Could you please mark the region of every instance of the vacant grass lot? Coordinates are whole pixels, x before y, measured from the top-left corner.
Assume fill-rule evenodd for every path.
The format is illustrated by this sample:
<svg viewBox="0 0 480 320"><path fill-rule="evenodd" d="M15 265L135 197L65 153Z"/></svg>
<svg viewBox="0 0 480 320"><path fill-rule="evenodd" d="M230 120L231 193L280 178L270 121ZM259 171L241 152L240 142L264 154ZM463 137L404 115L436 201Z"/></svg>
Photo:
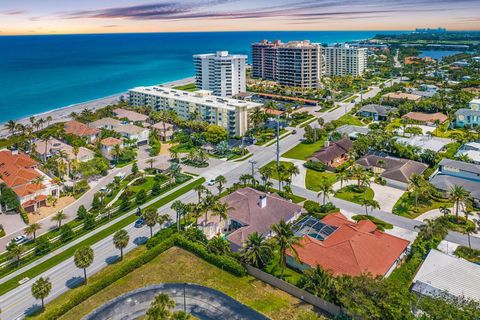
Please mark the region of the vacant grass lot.
<svg viewBox="0 0 480 320"><path fill-rule="evenodd" d="M90 298L67 313L60 319L80 319L96 308L116 297L133 290L150 285L162 283L181 282L194 283L207 286L223 292L244 304L264 314L272 319L284 320L303 319L318 319L312 311L312 307L289 295L249 276L239 278L217 268L198 258L192 254L179 248L174 247L163 253L156 258ZM82 287L69 291L69 292L47 305L47 309L59 305L68 300L70 295ZM111 265L90 278L89 283L92 283L114 268L118 268L119 265ZM142 247L124 257L129 260L147 250Z"/></svg>
<svg viewBox="0 0 480 320"><path fill-rule="evenodd" d="M321 149L324 145L324 140L320 140L316 142L311 144L303 142L297 145L283 154L282 153L282 157L301 160L305 160L309 157L314 153Z"/></svg>
<svg viewBox="0 0 480 320"><path fill-rule="evenodd" d="M374 196L374 192L371 188L367 187L363 190L358 190L357 186L353 185L348 185L350 186L346 186L339 190L335 193L335 197L348 201L353 202L359 204L361 204L362 199L372 200Z"/></svg>
<svg viewBox="0 0 480 320"><path fill-rule="evenodd" d="M333 173L327 171L323 172L319 172L314 170L308 169L307 168L306 179L306 188L310 190L317 191L317 193L320 189L320 184L322 183L324 176L332 184L336 182L336 175Z"/></svg>
<svg viewBox="0 0 480 320"><path fill-rule="evenodd" d="M364 123L358 118L350 114L346 114L337 120L331 121L338 127L347 124L351 125L364 126Z"/></svg>

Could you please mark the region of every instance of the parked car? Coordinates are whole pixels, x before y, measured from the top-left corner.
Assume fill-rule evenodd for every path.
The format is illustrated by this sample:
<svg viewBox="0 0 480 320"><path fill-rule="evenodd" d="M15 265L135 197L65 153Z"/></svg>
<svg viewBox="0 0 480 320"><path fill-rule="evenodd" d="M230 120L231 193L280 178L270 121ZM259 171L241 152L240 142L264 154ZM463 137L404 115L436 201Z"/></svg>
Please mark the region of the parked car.
<svg viewBox="0 0 480 320"><path fill-rule="evenodd" d="M214 186L215 184L215 179L211 179L207 182L208 186Z"/></svg>
<svg viewBox="0 0 480 320"><path fill-rule="evenodd" d="M144 226L145 224L145 220L142 218L141 218L137 220L134 225L135 228L140 228Z"/></svg>
<svg viewBox="0 0 480 320"><path fill-rule="evenodd" d="M292 134L296 134L298 132L296 130L292 130Z"/></svg>
<svg viewBox="0 0 480 320"><path fill-rule="evenodd" d="M24 242L28 241L28 237L24 235L20 236L18 236L14 238L15 243L20 244L24 243Z"/></svg>

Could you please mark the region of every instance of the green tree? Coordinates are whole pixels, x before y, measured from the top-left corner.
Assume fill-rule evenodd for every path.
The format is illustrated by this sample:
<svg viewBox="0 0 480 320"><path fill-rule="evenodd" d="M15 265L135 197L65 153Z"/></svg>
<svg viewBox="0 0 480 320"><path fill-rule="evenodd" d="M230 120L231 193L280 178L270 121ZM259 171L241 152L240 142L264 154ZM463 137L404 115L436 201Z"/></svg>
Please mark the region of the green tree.
<svg viewBox="0 0 480 320"><path fill-rule="evenodd" d="M21 256L25 251L26 250L24 246L20 244L18 244L13 240L7 245L6 249L10 257L11 256L16 262L18 266L20 263Z"/></svg>
<svg viewBox="0 0 480 320"><path fill-rule="evenodd" d="M333 183L330 181L325 177L324 176L319 185L319 189L320 191L317 196L318 197L320 197L321 194L323 197L322 204L325 205L327 196L334 193L333 187Z"/></svg>
<svg viewBox="0 0 480 320"><path fill-rule="evenodd" d="M77 218L81 220L85 219L85 218L88 214L88 212L84 205L82 205L78 208L77 213Z"/></svg>
<svg viewBox="0 0 480 320"><path fill-rule="evenodd" d="M455 202L455 214L458 219L459 207L461 202L463 202L468 201L466 200L470 198L470 192L467 191L463 186L459 185L455 185L451 187L449 191L450 195L450 199Z"/></svg>
<svg viewBox="0 0 480 320"><path fill-rule="evenodd" d="M47 298L51 291L52 287L52 285L48 277L46 278L41 277L33 283L31 289L32 295L36 300L40 299L41 301L42 310L46 309L45 308L44 303L44 299Z"/></svg>
<svg viewBox="0 0 480 320"><path fill-rule="evenodd" d="M153 235L153 227L158 223L159 219L159 214L156 209L150 208L146 208L144 211L143 216L145 223L150 229L150 234L152 238Z"/></svg>
<svg viewBox="0 0 480 320"><path fill-rule="evenodd" d="M300 245L300 237L296 236L294 232L291 224L287 223L283 220L278 223L271 226L274 235L273 238L279 249L280 256L279 263L281 270L281 278L283 279L286 266L287 249L289 250L294 257L298 260L298 253L295 247Z"/></svg>
<svg viewBox="0 0 480 320"><path fill-rule="evenodd" d="M267 187L267 185L273 174L273 170L271 166L265 166L258 169L258 171L261 177L262 182L263 180L264 187Z"/></svg>
<svg viewBox="0 0 480 320"><path fill-rule="evenodd" d="M60 229L62 225L62 221L66 219L67 217L65 213L61 210L60 209L51 219L51 220L58 223L58 224L57 228Z"/></svg>
<svg viewBox="0 0 480 320"><path fill-rule="evenodd" d="M334 279L331 273L321 268L318 264L316 267L304 271L305 276L302 280L301 287L306 290L323 299L330 301L333 299L332 294L332 289L335 283Z"/></svg>
<svg viewBox="0 0 480 320"><path fill-rule="evenodd" d="M127 247L129 240L130 237L129 236L128 232L125 230L123 229L116 232L113 237L113 242L115 247L120 250L121 258L122 261L123 259L123 249Z"/></svg>
<svg viewBox="0 0 480 320"><path fill-rule="evenodd" d="M32 235L33 235L33 241L37 240L36 239L36 235L37 231L41 229L41 224L39 223L31 223L24 229L24 233L29 236Z"/></svg>
<svg viewBox="0 0 480 320"><path fill-rule="evenodd" d="M175 307L175 303L166 293L162 293L155 296L155 297L146 313L146 320L160 320L164 319L167 320L171 318L172 312L171 310Z"/></svg>
<svg viewBox="0 0 480 320"><path fill-rule="evenodd" d="M210 143L217 144L222 141L226 140L228 136L228 133L226 129L220 126L216 125L209 125L204 133L205 140Z"/></svg>
<svg viewBox="0 0 480 320"><path fill-rule="evenodd" d="M131 168L131 171L132 175L137 175L139 171L138 165L135 161L135 164L134 162Z"/></svg>
<svg viewBox="0 0 480 320"><path fill-rule="evenodd" d="M264 236L256 232L252 232L248 237L241 252L241 258L244 262L257 268L262 268L266 266L272 258L273 254L271 244L267 243Z"/></svg>
<svg viewBox="0 0 480 320"><path fill-rule="evenodd" d="M224 186L227 182L226 178L222 175L220 175L215 178L215 183L217 186L218 191L219 193L218 195L220 196L223 190Z"/></svg>
<svg viewBox="0 0 480 320"><path fill-rule="evenodd" d="M223 255L227 254L231 252L230 243L223 237L219 235L216 235L208 241L207 246L207 250L212 253L216 255Z"/></svg>
<svg viewBox="0 0 480 320"><path fill-rule="evenodd" d="M198 202L196 203L200 204L202 201L202 194L206 193L207 191L206 187L203 185L199 185L194 188L195 193L196 191L198 196Z"/></svg>
<svg viewBox="0 0 480 320"><path fill-rule="evenodd" d="M88 214L88 212L83 221L83 229L86 230L92 230L95 226L95 216L92 214Z"/></svg>
<svg viewBox="0 0 480 320"><path fill-rule="evenodd" d="M59 229L60 237L60 241L64 243L68 242L69 241L73 238L74 234L74 232L71 226L67 224L68 225L64 225Z"/></svg>
<svg viewBox="0 0 480 320"><path fill-rule="evenodd" d="M92 248L88 246L83 246L76 250L76 251L74 255L74 262L76 267L82 269L83 269L84 274L85 284L87 283L87 276L86 269L93 263L94 257L94 253Z"/></svg>
<svg viewBox="0 0 480 320"><path fill-rule="evenodd" d="M41 256L47 253L51 250L51 244L48 238L49 237L42 236L44 237L40 237L36 242L35 251L35 255L40 256Z"/></svg>
<svg viewBox="0 0 480 320"><path fill-rule="evenodd" d="M380 205L379 204L376 200L363 198L361 199L360 200L360 204L365 207L365 212L367 216L369 216L368 209L372 210L376 209L380 209Z"/></svg>
<svg viewBox="0 0 480 320"><path fill-rule="evenodd" d="M177 231L180 231L180 220L182 216L186 215L187 209L186 205L181 201L179 200L177 200L172 203L171 208L173 210L176 212L176 219Z"/></svg>

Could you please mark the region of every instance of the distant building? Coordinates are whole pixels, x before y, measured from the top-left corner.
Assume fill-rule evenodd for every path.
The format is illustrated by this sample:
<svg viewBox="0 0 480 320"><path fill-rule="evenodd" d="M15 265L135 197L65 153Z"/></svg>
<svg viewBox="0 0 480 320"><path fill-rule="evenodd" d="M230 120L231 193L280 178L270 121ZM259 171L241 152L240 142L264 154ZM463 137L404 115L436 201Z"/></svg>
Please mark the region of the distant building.
<svg viewBox="0 0 480 320"><path fill-rule="evenodd" d="M174 127L173 125L169 123L160 122L153 124L150 129L154 129L158 134L160 138L164 141L169 141L173 137L174 131L173 132Z"/></svg>
<svg viewBox="0 0 480 320"><path fill-rule="evenodd" d="M463 298L475 300L480 303L480 265L471 262L461 258L445 254L435 249L431 249L414 278L411 290L419 294L436 298L444 298L448 299L455 298Z"/></svg>
<svg viewBox="0 0 480 320"><path fill-rule="evenodd" d="M412 121L413 121L417 123L420 123L428 125L433 125L437 121L441 124L448 120L448 116L442 113L436 112L438 113L432 113L414 112L410 112L401 117Z"/></svg>
<svg viewBox="0 0 480 320"><path fill-rule="evenodd" d="M360 109L357 114L363 117L369 118L373 118L376 121L381 120L379 121L384 121L388 119L389 115L389 113L394 112L398 109L390 106L374 104L369 104L360 108Z"/></svg>
<svg viewBox="0 0 480 320"><path fill-rule="evenodd" d="M123 141L119 139L111 137L107 137L109 138L102 139L100 142L100 149L102 154L105 158L109 160L113 160L115 158L114 154L114 150L116 145L119 145L122 150L124 146Z"/></svg>
<svg viewBox="0 0 480 320"><path fill-rule="evenodd" d="M467 157L476 164L480 164L480 143L478 142L467 142L459 148L455 156L462 157L460 156L465 156Z"/></svg>
<svg viewBox="0 0 480 320"><path fill-rule="evenodd" d="M406 100L416 102L420 101L422 97L421 96L407 93L399 92L389 92L391 93L384 94L381 98L387 101L392 100L390 101Z"/></svg>
<svg viewBox="0 0 480 320"><path fill-rule="evenodd" d="M266 80L273 80L277 82L281 85L304 88L318 88L322 72L322 47L318 44L311 43L307 40L303 41L293 41L286 43L279 41L270 42L264 40L260 42L252 44L252 73L254 78L262 78Z"/></svg>
<svg viewBox="0 0 480 320"><path fill-rule="evenodd" d="M382 156L371 154L369 154L356 161L357 164L376 173L386 181L387 185L404 190L406 190L409 184L409 180L413 174L421 174L429 167L426 164L411 160L398 158L387 156Z"/></svg>
<svg viewBox="0 0 480 320"><path fill-rule="evenodd" d="M480 99L474 99L469 102L469 108L464 108L458 109L455 113L455 125L458 127L471 127L480 125Z"/></svg>
<svg viewBox="0 0 480 320"><path fill-rule="evenodd" d="M117 108L113 110L114 116L120 119L127 119L128 121L135 122L145 122L147 121L149 117L148 116L131 110L127 110L122 108Z"/></svg>
<svg viewBox="0 0 480 320"><path fill-rule="evenodd" d="M199 89L212 91L215 96L230 97L242 92L246 92L246 67L247 55L231 55L226 51L219 51L214 54L199 54L193 56L195 65L196 79L196 87Z"/></svg>
<svg viewBox="0 0 480 320"><path fill-rule="evenodd" d="M127 123L111 118L103 118L90 123L90 126L99 129L104 129L111 130L120 134L123 138L132 140L136 140L137 145L144 145L149 143L149 130L146 128Z"/></svg>
<svg viewBox="0 0 480 320"><path fill-rule="evenodd" d="M34 212L39 208L46 205L47 196L60 197L60 187L56 181L38 169L38 163L27 155L16 151L4 150L0 150L0 182L12 190L16 194L22 208L27 212ZM0 212L4 212L13 209L0 205Z"/></svg>
<svg viewBox="0 0 480 320"><path fill-rule="evenodd" d="M65 122L64 127L65 133L74 135L82 138L86 138L89 143L93 143L97 138L100 132L97 128L93 128L81 122L72 120L72 121Z"/></svg>
<svg viewBox="0 0 480 320"><path fill-rule="evenodd" d="M202 119L210 124L218 125L225 128L231 135L242 136L248 131L249 120L248 111L258 107L262 107L262 104L253 102L220 97L212 95L211 91L202 90L191 92L156 86L150 87L139 87L129 90L130 104L134 106L149 106L154 110L174 110L182 119L188 119L193 112L198 112Z"/></svg>
<svg viewBox="0 0 480 320"><path fill-rule="evenodd" d="M388 276L406 254L410 241L379 231L374 223L369 220L362 220L357 223L350 221L339 212L327 216L320 220L312 217L307 217L296 224L296 235L302 237L298 245L293 245L301 262L297 262L290 250L287 251L287 263L296 269L304 270L318 266L327 271L331 272L334 277L343 275L358 276L364 273L369 273L375 276Z"/></svg>
<svg viewBox="0 0 480 320"><path fill-rule="evenodd" d="M354 140L358 137L359 133L361 135L365 135L371 130L367 127L358 126L354 125L350 125L346 124L339 127L335 129L335 132L339 133L342 137L345 137Z"/></svg>
<svg viewBox="0 0 480 320"><path fill-rule="evenodd" d="M351 140L347 138L344 138L337 141L326 141L325 146L307 160L315 162L320 162L331 168L335 168L349 160L349 152L351 149L353 144Z"/></svg>
<svg viewBox="0 0 480 320"><path fill-rule="evenodd" d="M433 136L427 135L414 135L410 137L396 137L396 142L401 144L410 146L418 148L422 153L428 150L436 152L436 153L445 151L448 144L454 142L453 140L445 138L441 138Z"/></svg>
<svg viewBox="0 0 480 320"><path fill-rule="evenodd" d="M94 159L94 152L84 147L78 147L78 154L75 155L74 148L67 144L54 138L52 138L47 141L41 140L37 140L35 143L35 150L38 155L43 162L54 156L59 154L59 152L64 152L69 162L70 161L75 159L79 162L86 162Z"/></svg>
<svg viewBox="0 0 480 320"><path fill-rule="evenodd" d="M335 46L323 48L325 59L325 75L330 76L343 76L348 75L359 76L363 75L367 68L367 48L356 48L345 45L343 46Z"/></svg>

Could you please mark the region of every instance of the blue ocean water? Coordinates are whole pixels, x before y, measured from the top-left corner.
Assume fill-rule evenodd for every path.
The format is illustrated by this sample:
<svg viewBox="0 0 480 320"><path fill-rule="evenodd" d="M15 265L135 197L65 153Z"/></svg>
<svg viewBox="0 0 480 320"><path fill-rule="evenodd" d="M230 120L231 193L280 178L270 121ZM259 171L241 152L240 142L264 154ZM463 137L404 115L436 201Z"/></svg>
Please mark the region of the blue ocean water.
<svg viewBox="0 0 480 320"><path fill-rule="evenodd" d="M73 35L19 36L0 36L0 122L24 117L54 109L126 91L132 87L143 85L152 85L192 76L194 70L192 60L193 54L227 50L234 53L249 54L251 43L263 39L299 40L308 39L314 42L333 43L370 38L379 33L399 33L401 32L353 31L304 31L300 32L222 32L174 33L118 34Z"/></svg>
<svg viewBox="0 0 480 320"><path fill-rule="evenodd" d="M434 59L442 59L445 57L452 55L458 54L463 52L464 51L446 50L425 50L427 51L422 51L419 57L423 58L424 57L430 57Z"/></svg>

